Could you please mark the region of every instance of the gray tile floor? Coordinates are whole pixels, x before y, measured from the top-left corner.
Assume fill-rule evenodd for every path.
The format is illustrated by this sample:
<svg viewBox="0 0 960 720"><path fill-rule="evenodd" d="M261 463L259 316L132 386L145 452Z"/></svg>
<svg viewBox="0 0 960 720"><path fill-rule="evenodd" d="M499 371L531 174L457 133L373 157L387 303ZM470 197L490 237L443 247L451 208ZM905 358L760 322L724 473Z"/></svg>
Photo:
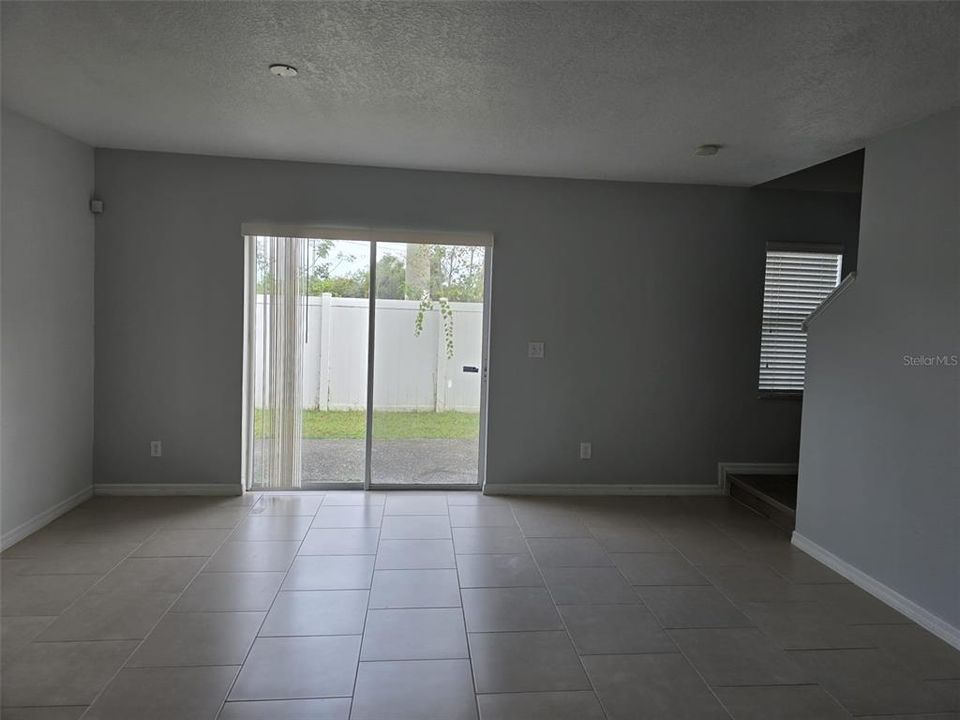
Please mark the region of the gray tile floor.
<svg viewBox="0 0 960 720"><path fill-rule="evenodd" d="M388 493L330 492L215 498L95 498L1 554L2 717L8 720L237 720L305 718L335 720L556 720L644 719L831 720L855 716L947 720L960 718L960 654L789 545L787 535L726 498L492 498L473 493Z"/></svg>

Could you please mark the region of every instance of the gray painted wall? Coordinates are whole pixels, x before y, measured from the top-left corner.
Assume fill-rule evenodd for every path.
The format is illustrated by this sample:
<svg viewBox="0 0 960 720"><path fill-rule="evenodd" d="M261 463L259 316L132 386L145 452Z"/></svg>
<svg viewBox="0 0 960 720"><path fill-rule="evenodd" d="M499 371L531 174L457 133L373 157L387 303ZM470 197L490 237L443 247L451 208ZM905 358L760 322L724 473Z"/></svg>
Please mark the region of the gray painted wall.
<svg viewBox="0 0 960 720"><path fill-rule="evenodd" d="M951 111L891 133L866 147L859 267L857 282L812 322L809 339L806 394L803 413L797 531L801 534L960 629L960 368L905 366L904 356L960 355L960 184L958 178L960 111Z"/></svg>
<svg viewBox="0 0 960 720"><path fill-rule="evenodd" d="M94 156L93 149L5 108L2 112L2 250L0 287L2 314L2 348L0 352L0 390L2 402L0 521L4 534L83 490L92 484L94 319L94 220L87 207L94 187Z"/></svg>
<svg viewBox="0 0 960 720"><path fill-rule="evenodd" d="M96 409L95 474L100 483L238 483L240 475L243 259L240 224L252 220L492 231L497 235L493 266L488 475L489 483L716 483L717 461L797 461L800 410L798 402L758 400L756 389L765 241L856 241L857 200L842 196L699 186L616 183L440 173L125 151L97 150L97 188L107 207L97 226ZM546 342L546 360L526 358L527 340ZM578 461L578 441L593 442L593 460ZM148 440L164 440L164 458L148 457Z"/></svg>

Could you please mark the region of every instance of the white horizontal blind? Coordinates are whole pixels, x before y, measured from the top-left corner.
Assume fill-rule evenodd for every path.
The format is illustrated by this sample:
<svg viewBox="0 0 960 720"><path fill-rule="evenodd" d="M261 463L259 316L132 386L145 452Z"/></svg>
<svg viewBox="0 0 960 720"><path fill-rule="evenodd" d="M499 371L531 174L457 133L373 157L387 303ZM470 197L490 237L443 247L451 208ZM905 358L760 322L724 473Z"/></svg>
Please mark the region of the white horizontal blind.
<svg viewBox="0 0 960 720"><path fill-rule="evenodd" d="M841 268L842 254L817 252L778 251L768 250L766 255L759 381L760 391L799 392L804 388L806 350L806 333L803 328L803 322L839 284Z"/></svg>

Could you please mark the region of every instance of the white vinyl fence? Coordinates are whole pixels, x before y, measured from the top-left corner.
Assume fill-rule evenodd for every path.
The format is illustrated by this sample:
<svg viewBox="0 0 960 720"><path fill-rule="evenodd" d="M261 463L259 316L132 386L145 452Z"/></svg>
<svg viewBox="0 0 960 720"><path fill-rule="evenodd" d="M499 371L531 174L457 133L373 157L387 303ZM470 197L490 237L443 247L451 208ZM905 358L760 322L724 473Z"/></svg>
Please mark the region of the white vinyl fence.
<svg viewBox="0 0 960 720"><path fill-rule="evenodd" d="M463 372L463 366L481 367L483 303L449 303L453 314L453 355L449 359L438 302L425 314L420 335L415 335L419 301L377 299L376 347L374 369L374 405L377 410L479 411L480 374ZM303 408L325 410L365 410L367 388L368 300L360 298L341 298L326 295L307 298L303 356ZM256 313L256 407L264 406L263 367L270 359L264 357L265 309L268 298L258 294Z"/></svg>

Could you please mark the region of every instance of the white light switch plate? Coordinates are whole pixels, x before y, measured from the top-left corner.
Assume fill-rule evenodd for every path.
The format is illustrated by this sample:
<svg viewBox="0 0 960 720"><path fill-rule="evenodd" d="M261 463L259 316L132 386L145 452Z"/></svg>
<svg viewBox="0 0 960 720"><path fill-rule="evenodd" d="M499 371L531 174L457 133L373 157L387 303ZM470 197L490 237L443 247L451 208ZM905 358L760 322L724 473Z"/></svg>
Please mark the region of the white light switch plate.
<svg viewBox="0 0 960 720"><path fill-rule="evenodd" d="M528 358L537 358L539 359L544 357L544 342L528 342Z"/></svg>
<svg viewBox="0 0 960 720"><path fill-rule="evenodd" d="M591 459L592 453L592 446L590 442L580 442L580 459L587 460Z"/></svg>

